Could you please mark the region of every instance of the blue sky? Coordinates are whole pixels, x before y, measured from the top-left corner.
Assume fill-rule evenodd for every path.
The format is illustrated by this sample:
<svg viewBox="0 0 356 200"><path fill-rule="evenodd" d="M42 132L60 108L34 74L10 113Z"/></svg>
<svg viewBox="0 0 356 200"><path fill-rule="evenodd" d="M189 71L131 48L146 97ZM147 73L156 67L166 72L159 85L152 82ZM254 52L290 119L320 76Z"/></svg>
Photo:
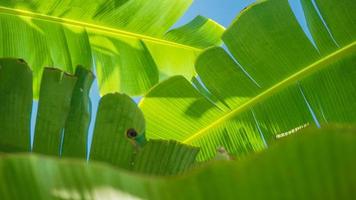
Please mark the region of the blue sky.
<svg viewBox="0 0 356 200"><path fill-rule="evenodd" d="M218 22L226 28L242 9L256 1L254 0L195 0L190 8L180 20L176 23L175 27L180 26L188 22L198 15L202 15L206 17L210 18Z"/></svg>

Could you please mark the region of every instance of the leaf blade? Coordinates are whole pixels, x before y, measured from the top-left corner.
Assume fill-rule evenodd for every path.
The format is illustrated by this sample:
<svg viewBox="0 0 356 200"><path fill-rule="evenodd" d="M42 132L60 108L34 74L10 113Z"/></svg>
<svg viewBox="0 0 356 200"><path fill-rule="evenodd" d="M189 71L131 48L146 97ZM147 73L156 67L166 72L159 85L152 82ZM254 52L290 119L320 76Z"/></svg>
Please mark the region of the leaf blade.
<svg viewBox="0 0 356 200"><path fill-rule="evenodd" d="M149 177L143 176L97 163L90 165L72 160L60 160L37 156L20 155L4 156L0 158L0 176L4 181L0 183L1 197L5 199L27 198L46 199L69 197L80 197L84 199L90 199L104 197L110 192L112 198L157 199L186 199L192 197L196 199L236 199L277 199L323 199L332 197L346 199L352 199L356 195L353 189L353 184L356 177L353 168L356 161L354 155L356 144L355 131L354 127L328 127L323 130L317 129L310 129L305 132L280 141L267 151L239 161L223 162L216 162L208 164L199 169L180 176L170 177ZM277 185L281 190L273 190ZM30 192L18 192L18 190Z"/></svg>
<svg viewBox="0 0 356 200"><path fill-rule="evenodd" d="M202 49L197 47L193 44L189 45L179 42L180 38L171 41L164 39L164 35L173 24L183 13L191 3L191 0L173 1L162 0L152 3L148 1L137 0L125 2L107 1L85 2L81 0L67 0L63 1L43 2L39 1L29 2L0 2L0 20L13 25L28 26L28 30L14 27L19 33L14 35L11 44L3 46L3 56L21 57L30 62L30 66L35 70L34 97L38 98L39 84L43 67L51 66L60 68L70 73L74 73L76 66L81 65L91 69L96 66L98 77L101 81L100 87L102 95L114 92L124 92L134 96L141 95L159 81L173 75L181 74L189 78L194 75L194 68L193 63L197 55ZM135 39L135 43L142 43L144 47L135 47L130 50L142 52L131 55L129 49L121 48L120 52L112 55L111 59L102 56L92 55L91 48L95 48L96 43L92 44L91 35L102 37L110 37L116 40L128 41L129 46ZM190 33L190 40L195 41L200 41L209 45L213 43L218 44L223 27L209 20L209 23L191 27L204 32L212 33L201 39L198 34ZM39 41L35 41L36 45L41 46L42 50L49 53L42 53L41 58L37 61L40 54L30 55L30 45L33 37L39 37ZM114 68L116 76L108 75L105 68ZM125 59L120 55L123 52L130 57ZM149 61L149 67L145 68L144 61ZM138 71L138 80L132 73ZM19 43L20 38L26 38L25 42ZM128 76L117 75L118 73L126 75L130 71ZM131 68L138 70L130 72ZM158 51L164 47L165 51ZM8 36L4 31L3 36ZM5 19L10 17L12 21ZM179 37L185 37L182 33ZM163 11L159 15L158 11ZM112 66L107 66L108 62ZM180 55L176 57L172 55Z"/></svg>
<svg viewBox="0 0 356 200"><path fill-rule="evenodd" d="M163 82L148 93L140 105L147 118L147 134L149 138L174 139L192 145L203 147L199 159L207 159L212 158L217 148L224 146L233 154L243 155L251 151L259 151L264 148L277 137L293 132L301 127L314 125L319 126L329 122L342 123L353 123L355 119L352 114L355 108L352 102L356 97L348 91L353 91L355 87L353 68L355 49L355 41L351 41L346 45L338 48L332 47L327 54L319 54L300 28L289 6L288 1L278 2L273 0L259 2L244 11L227 30L222 37L232 52L233 58L220 48L211 48L202 53L196 61L196 71L208 90L220 102L210 102L210 106L203 108L208 99L201 96L184 96L184 90L193 90L192 86L187 85L187 81L182 81L181 86L175 83L173 78L169 81ZM166 126L162 127L157 125L154 119L164 120ZM151 112L159 106L163 107L160 113ZM173 96L179 100L167 103ZM323 120L325 113L323 109L327 110L327 121ZM168 119L174 119L175 123L166 123ZM257 27L251 29L252 21Z"/></svg>
<svg viewBox="0 0 356 200"><path fill-rule="evenodd" d="M0 111L1 115L0 124L1 136L0 143L0 151L5 152L13 152L20 151L25 152L30 150L30 124L32 104L32 74L29 68L23 60L7 58L9 59L0 59Z"/></svg>

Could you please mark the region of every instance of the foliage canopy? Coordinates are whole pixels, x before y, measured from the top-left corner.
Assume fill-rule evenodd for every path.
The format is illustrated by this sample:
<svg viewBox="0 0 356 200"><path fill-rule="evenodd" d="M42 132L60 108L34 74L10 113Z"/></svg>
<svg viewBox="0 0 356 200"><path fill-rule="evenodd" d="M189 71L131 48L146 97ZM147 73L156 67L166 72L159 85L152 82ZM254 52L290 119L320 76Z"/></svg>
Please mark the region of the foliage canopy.
<svg viewBox="0 0 356 200"><path fill-rule="evenodd" d="M0 38L3 42L0 50L0 76L0 199L222 199L356 199L355 187L356 117L356 40L356 4L351 0L301 0L312 40L307 37L295 18L287 0L260 0L243 11L226 30L214 21L201 16L184 26L174 29L169 29L191 4L193 0L100 0L87 2L83 0L27 1L0 1ZM95 77L91 70L96 72L102 96L95 122L90 122L92 112L89 93ZM39 99L33 145L31 141L30 125L33 99ZM93 142L87 162L87 142L90 123L95 123ZM138 107L129 96L146 94ZM223 41L227 48L218 47Z"/></svg>

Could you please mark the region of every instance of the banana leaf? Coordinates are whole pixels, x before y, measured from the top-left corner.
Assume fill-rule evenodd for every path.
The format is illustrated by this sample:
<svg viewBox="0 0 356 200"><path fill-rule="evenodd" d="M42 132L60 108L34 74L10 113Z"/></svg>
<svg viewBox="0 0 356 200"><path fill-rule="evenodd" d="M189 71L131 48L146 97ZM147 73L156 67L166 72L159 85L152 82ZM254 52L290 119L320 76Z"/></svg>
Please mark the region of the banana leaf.
<svg viewBox="0 0 356 200"><path fill-rule="evenodd" d="M354 167L356 163L355 153L356 149L356 141L355 128L349 127L332 126L322 129L310 129L279 141L272 145L268 150L237 161L221 161L211 162L182 175L169 177L155 176L149 176L120 169L114 168L105 164L93 162L89 164L84 162L70 159L57 159L33 154L5 155L0 156L0 198L5 200L30 199L38 200L63 199L103 199L107 200L116 199L147 199L164 200L173 199L177 200L182 199L291 199L354 199L356 195L355 185L356 175Z"/></svg>
<svg viewBox="0 0 356 200"><path fill-rule="evenodd" d="M172 30L171 28L190 6L193 0L119 0L98 0L94 1L78 0L62 0L46 1L40 0L26 1L18 0L10 1L6 0L0 2L0 39L2 43L0 47L0 57L11 57L22 58L28 62L34 74L34 98L38 98L41 79L44 67L55 67L74 75L77 66L81 65L90 70L95 70L98 77L100 91L101 95L116 92L121 92L136 96L141 95L161 80L165 79L170 76L179 74L191 78L194 74L194 62L197 56L204 48L221 44L221 36L224 28L215 22L202 16L198 16L186 25Z"/></svg>
<svg viewBox="0 0 356 200"><path fill-rule="evenodd" d="M94 78L92 73L82 67L78 67L75 75L71 75L57 69L45 68L43 75L36 121L33 145L30 141L30 129L32 106L32 72L24 60L9 58L0 59L0 152L8 154L19 152L30 152L64 158L76 158L80 160L86 160L88 153L88 132L91 114L89 94L91 84ZM100 101L95 122L95 126L89 159L89 162L96 161L104 162L123 169L141 172L147 174L166 175L180 174L194 166L199 149L172 141L159 141L153 140L147 141L145 137L145 120L142 113L138 108L136 103L131 98L123 94L115 93L105 95Z"/></svg>
<svg viewBox="0 0 356 200"><path fill-rule="evenodd" d="M193 85L185 78L181 76L173 77L153 88L144 98L140 104L146 118L147 126L146 137L153 139L171 139L202 148L198 160L204 160L214 157L217 148L224 147L229 152L240 157L249 153L265 149L275 140L293 133L308 126L321 127L329 123L345 123L354 124L356 120L356 39L356 4L351 0L338 1L334 0L303 0L302 4L313 40L309 39L297 21L287 0L259 1L242 11L224 33L222 38L229 51L219 47L212 47L203 52L196 61L197 76Z"/></svg>

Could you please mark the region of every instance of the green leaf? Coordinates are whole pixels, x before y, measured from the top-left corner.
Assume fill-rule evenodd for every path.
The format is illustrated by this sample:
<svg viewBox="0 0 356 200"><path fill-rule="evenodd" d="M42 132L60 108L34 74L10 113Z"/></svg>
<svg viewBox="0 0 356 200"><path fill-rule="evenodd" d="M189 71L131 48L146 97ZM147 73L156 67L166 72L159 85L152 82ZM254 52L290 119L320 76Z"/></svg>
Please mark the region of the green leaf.
<svg viewBox="0 0 356 200"><path fill-rule="evenodd" d="M190 147L174 141L155 140L151 140L144 146L142 150L138 153L134 163L133 169L137 172L144 173L152 175L162 175L160 176L169 175L174 175L182 173L188 170L193 166L192 164L194 163L199 150L198 148Z"/></svg>
<svg viewBox="0 0 356 200"><path fill-rule="evenodd" d="M136 134L135 138L144 137L145 123L142 112L137 107L134 101L125 95L117 94L108 94L101 99L98 110L95 125L94 135L90 155L90 160L106 161L114 165L120 166L128 169L132 167L134 159L134 156L139 146L129 133L131 131Z"/></svg>
<svg viewBox="0 0 356 200"><path fill-rule="evenodd" d="M161 80L173 75L183 75L190 79L194 74L194 62L197 56L205 47L221 44L220 38L224 28L212 21L202 17L197 18L187 25L177 29L169 31L173 24L181 17L191 4L193 0L132 0L128 1L104 0L93 1L75 0L64 0L49 1L36 0L32 1L0 1L0 38L4 42L0 50L0 57L20 57L28 61L34 72L34 97L38 99L38 94L43 68L49 66L56 67L70 73L74 73L77 66L81 65L88 69L96 69L98 77L100 91L102 95L115 92L123 92L133 95L141 95Z"/></svg>
<svg viewBox="0 0 356 200"><path fill-rule="evenodd" d="M302 4L304 9L308 11L306 15L308 22L308 27L309 27L314 39L318 46L319 51L324 54L331 52L336 48L348 45L351 41L355 41L356 34L355 23L356 13L352 11L355 10L356 6L352 0L344 0L343 3L335 4L335 1L331 0L324 0L326 1L316 0L315 4L322 15L322 18L325 22L322 21L316 11L312 2L306 0L302 0ZM320 28L325 23L329 29L324 28Z"/></svg>
<svg viewBox="0 0 356 200"><path fill-rule="evenodd" d="M119 167L147 174L162 175L172 175L181 173L190 168L194 164L198 152L197 148L192 147L175 142L160 141L152 140L146 143L145 132L145 121L142 112L138 108L136 103L126 95L118 94L108 94L101 99L98 110L95 125L94 135L90 155L90 161L103 161Z"/></svg>
<svg viewBox="0 0 356 200"><path fill-rule="evenodd" d="M75 76L77 77L77 81L72 93L70 110L67 117L64 130L64 134L62 148L62 156L67 157L71 157L86 158L87 150L87 143L88 133L91 116L91 112L89 94L92 83L95 77L91 72L79 66L76 70Z"/></svg>
<svg viewBox="0 0 356 200"><path fill-rule="evenodd" d="M354 199L356 195L354 188L354 183L356 179L354 168L356 161L354 154L356 150L356 132L354 128L338 127L329 127L323 130L310 129L302 133L280 141L266 151L238 161L212 162L199 169L192 171L181 176L169 177L144 176L117 169L98 163L88 164L82 161L62 159L61 160L35 155L6 155L0 157L0 198L5 200L10 199L107 199L203 199Z"/></svg>
<svg viewBox="0 0 356 200"><path fill-rule="evenodd" d="M59 155L63 133L67 117L70 110L72 94L77 80L77 77L65 73L57 69L51 68L47 68L44 70L40 93L40 97L35 128L33 151L36 152L49 155Z"/></svg>
<svg viewBox="0 0 356 200"><path fill-rule="evenodd" d="M138 108L136 103L127 95L115 93L106 95L101 99L96 118L90 157L90 161L103 161L117 167L133 171L137 171L147 174L161 174L172 175L184 172L194 164L199 149L175 142L157 141L150 140L146 147L145 128L145 121L142 113ZM34 134L35 138L33 149L34 152L48 155L64 157L86 158L87 143L91 109L88 95L94 77L92 73L84 68L78 67L74 76L68 75L59 70L51 68L46 68L43 75L36 125ZM27 64L23 60L6 58L0 60L0 92L1 96L0 117L0 139L0 152L10 153L31 151L30 146L30 122L32 102L32 74ZM156 155L160 155L158 161Z"/></svg>
<svg viewBox="0 0 356 200"><path fill-rule="evenodd" d="M259 2L244 10L223 35L223 39L233 58L223 49L218 47L209 48L198 57L196 64L196 70L199 77L206 87L212 98L204 92L199 93L183 77L174 77L158 85L147 94L140 105L145 115L147 123L147 137L157 139L171 139L202 148L199 159L204 160L214 157L217 148L224 147L232 154L243 155L252 151L259 151L267 147L273 140L292 133L307 126L321 126L328 123L355 123L356 99L355 93L356 89L356 75L354 66L356 62L356 44L354 4L349 0L336 7L342 15L331 9L331 5L340 4L334 0L330 0L317 2L326 24L330 24L329 31L331 35L340 35L334 37L336 45L331 37L325 37L326 28L319 17L315 8L310 6L310 1L303 1L304 5L309 7L305 10L309 26L316 41L317 49L309 40L298 23L287 1L268 0ZM215 98L220 101L214 103Z"/></svg>
<svg viewBox="0 0 356 200"><path fill-rule="evenodd" d="M0 151L5 152L27 151L30 150L30 125L32 102L32 73L23 60L13 59L0 59L0 133Z"/></svg>
<svg viewBox="0 0 356 200"><path fill-rule="evenodd" d="M202 16L198 16L187 24L179 28L172 30L165 34L165 39L173 41L187 45L192 46L199 48L204 48L215 45L220 44L221 41L220 38L223 33L224 28L222 27L218 28L216 22L215 22ZM196 39L199 38L199 40Z"/></svg>

